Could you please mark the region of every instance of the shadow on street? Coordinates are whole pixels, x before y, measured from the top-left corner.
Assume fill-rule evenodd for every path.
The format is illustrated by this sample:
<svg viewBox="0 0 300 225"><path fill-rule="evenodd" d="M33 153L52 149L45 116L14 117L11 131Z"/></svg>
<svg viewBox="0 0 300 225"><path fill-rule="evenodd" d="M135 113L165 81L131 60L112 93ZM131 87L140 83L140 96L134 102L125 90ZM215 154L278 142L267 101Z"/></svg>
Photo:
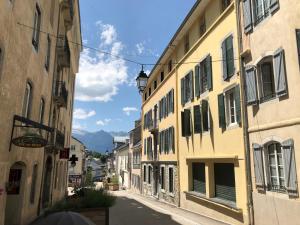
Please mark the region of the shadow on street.
<svg viewBox="0 0 300 225"><path fill-rule="evenodd" d="M110 225L181 225L173 220L170 215L164 214L156 211L146 206L135 200L124 197L117 197L116 204L110 210Z"/></svg>

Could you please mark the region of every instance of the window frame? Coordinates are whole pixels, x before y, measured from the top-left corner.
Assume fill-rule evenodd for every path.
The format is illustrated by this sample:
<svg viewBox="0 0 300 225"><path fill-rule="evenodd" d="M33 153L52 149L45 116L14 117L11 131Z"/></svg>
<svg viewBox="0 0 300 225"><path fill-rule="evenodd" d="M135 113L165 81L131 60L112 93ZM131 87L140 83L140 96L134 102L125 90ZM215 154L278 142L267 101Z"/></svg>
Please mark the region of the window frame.
<svg viewBox="0 0 300 225"><path fill-rule="evenodd" d="M206 26L206 22L205 13L200 17L199 28L199 38L200 38L205 34L207 29Z"/></svg>
<svg viewBox="0 0 300 225"><path fill-rule="evenodd" d="M51 50L51 39L49 34L47 37L47 48L45 60L45 67L46 71L49 71L50 66Z"/></svg>
<svg viewBox="0 0 300 225"><path fill-rule="evenodd" d="M152 175L151 177L152 173L152 167L150 164L148 167L148 184L151 185L152 183Z"/></svg>
<svg viewBox="0 0 300 225"><path fill-rule="evenodd" d="M40 101L39 117L39 123L42 124L44 123L45 106L45 101L43 97L42 97Z"/></svg>
<svg viewBox="0 0 300 225"><path fill-rule="evenodd" d="M175 189L175 181L174 176L175 178L174 173L174 166L168 166L168 192L170 195L174 195ZM170 174L172 174L172 182L170 182ZM172 192L170 189L170 184L172 184ZM172 170L172 173L170 173L170 170Z"/></svg>
<svg viewBox="0 0 300 225"><path fill-rule="evenodd" d="M165 166L161 166L160 168L161 182L161 190L165 191L166 186L165 183L165 177L166 171L165 170Z"/></svg>
<svg viewBox="0 0 300 225"><path fill-rule="evenodd" d="M33 22L34 20L33 27L32 44L37 52L39 48L40 33L41 21L41 9L38 4L36 4L34 12L34 17Z"/></svg>
<svg viewBox="0 0 300 225"><path fill-rule="evenodd" d="M184 40L184 53L186 54L190 49L190 39L189 41L190 37L189 39L189 33L187 33L186 35L185 33Z"/></svg>
<svg viewBox="0 0 300 225"><path fill-rule="evenodd" d="M236 109L235 92L235 88L232 88L225 92L225 105L226 123L227 127L231 127L232 126L237 125L237 118ZM233 108L232 108L230 101L230 96L234 97L233 98ZM232 116L234 117L234 122L232 122ZM232 115L232 109L233 109L234 113L234 115Z"/></svg>
<svg viewBox="0 0 300 225"><path fill-rule="evenodd" d="M26 118L30 118L31 111L32 99L32 90L33 90L31 82L27 82L26 84L24 96L22 110L22 116Z"/></svg>
<svg viewBox="0 0 300 225"><path fill-rule="evenodd" d="M274 61L273 63L274 57L272 56L267 56L260 61L257 66L258 70L257 73L258 77L259 89L259 99L260 103L266 102L276 98L277 97L276 93L275 84L274 63ZM271 74L270 74L272 90L272 94L269 96L265 96L264 90L265 90L264 84L267 83L263 81L263 76L264 76L262 68L263 65L267 65L270 64Z"/></svg>

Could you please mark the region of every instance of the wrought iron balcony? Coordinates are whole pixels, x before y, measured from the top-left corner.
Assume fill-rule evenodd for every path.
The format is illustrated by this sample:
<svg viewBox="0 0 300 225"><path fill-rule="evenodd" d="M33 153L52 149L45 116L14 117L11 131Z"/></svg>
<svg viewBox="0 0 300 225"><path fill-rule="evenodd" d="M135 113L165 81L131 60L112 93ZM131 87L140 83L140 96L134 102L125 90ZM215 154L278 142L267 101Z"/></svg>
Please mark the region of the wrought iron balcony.
<svg viewBox="0 0 300 225"><path fill-rule="evenodd" d="M58 150L63 150L64 148L65 137L64 134L57 129L54 129L50 136L50 139L46 148L49 151L57 153L60 151Z"/></svg>
<svg viewBox="0 0 300 225"><path fill-rule="evenodd" d="M153 134L158 133L159 128L158 125L158 120L156 119L151 119L150 122L149 127L149 131Z"/></svg>
<svg viewBox="0 0 300 225"><path fill-rule="evenodd" d="M61 0L60 4L64 19L64 23L66 28L66 30L70 30L73 24L74 12L74 0Z"/></svg>
<svg viewBox="0 0 300 225"><path fill-rule="evenodd" d="M60 67L70 67L70 50L67 37L64 35L59 35L57 41L57 47L58 63Z"/></svg>
<svg viewBox="0 0 300 225"><path fill-rule="evenodd" d="M61 81L57 81L56 84L54 94L54 100L58 107L67 107L68 96L68 92L65 86L65 83Z"/></svg>

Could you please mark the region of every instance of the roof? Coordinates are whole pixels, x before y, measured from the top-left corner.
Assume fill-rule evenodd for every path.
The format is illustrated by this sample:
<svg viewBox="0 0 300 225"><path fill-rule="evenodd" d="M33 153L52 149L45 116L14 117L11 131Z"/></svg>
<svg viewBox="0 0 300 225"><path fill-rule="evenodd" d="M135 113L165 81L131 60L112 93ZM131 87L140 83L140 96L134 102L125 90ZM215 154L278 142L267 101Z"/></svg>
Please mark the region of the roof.
<svg viewBox="0 0 300 225"><path fill-rule="evenodd" d="M84 142L82 142L73 136L71 136L72 138L80 143L84 146L85 149L87 147L82 143Z"/></svg>

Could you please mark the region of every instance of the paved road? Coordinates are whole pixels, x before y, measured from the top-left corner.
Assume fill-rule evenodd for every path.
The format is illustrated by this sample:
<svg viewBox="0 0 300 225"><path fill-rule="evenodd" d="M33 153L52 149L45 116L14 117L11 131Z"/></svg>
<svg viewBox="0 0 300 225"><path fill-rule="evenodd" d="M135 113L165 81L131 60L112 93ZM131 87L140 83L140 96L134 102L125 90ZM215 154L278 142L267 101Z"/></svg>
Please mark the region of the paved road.
<svg viewBox="0 0 300 225"><path fill-rule="evenodd" d="M178 208L158 201L125 191L112 192L118 197L116 205L110 209L110 225L225 225L225 224L203 216L183 210Z"/></svg>

